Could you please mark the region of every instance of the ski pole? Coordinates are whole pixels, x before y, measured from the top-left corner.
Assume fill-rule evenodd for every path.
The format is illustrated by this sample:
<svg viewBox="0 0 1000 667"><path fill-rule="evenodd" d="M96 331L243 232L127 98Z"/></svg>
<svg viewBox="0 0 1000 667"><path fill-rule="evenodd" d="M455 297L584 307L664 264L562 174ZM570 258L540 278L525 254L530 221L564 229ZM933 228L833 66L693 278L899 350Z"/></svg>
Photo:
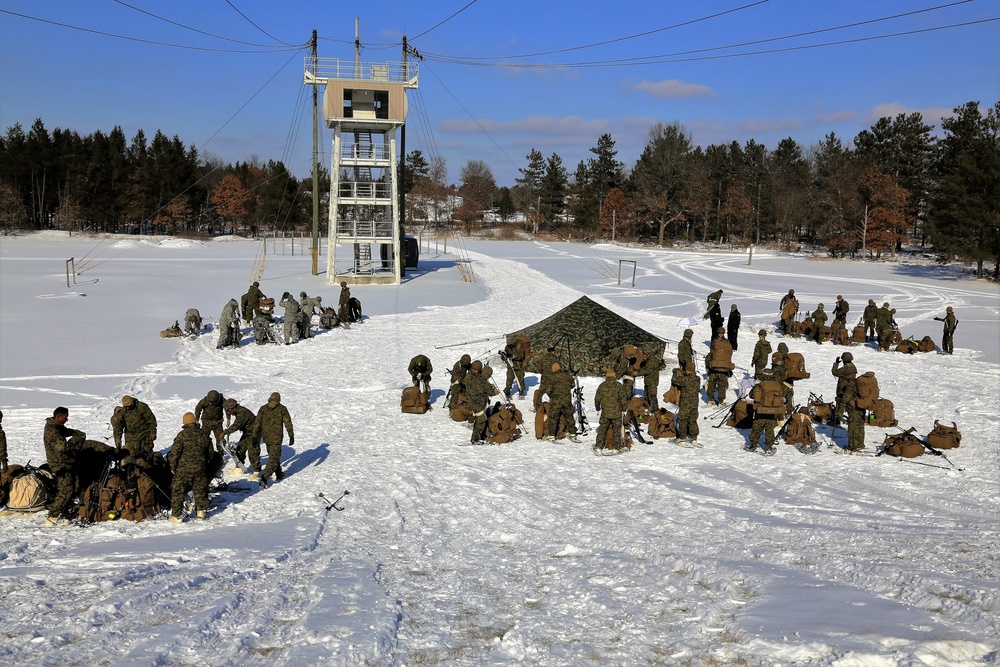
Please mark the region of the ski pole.
<svg viewBox="0 0 1000 667"><path fill-rule="evenodd" d="M318 493L318 497L326 504L326 510L328 513L330 509L334 509L338 511L342 511L346 508L337 506L337 502L338 502L351 492L345 490L339 497L331 502L323 493Z"/></svg>

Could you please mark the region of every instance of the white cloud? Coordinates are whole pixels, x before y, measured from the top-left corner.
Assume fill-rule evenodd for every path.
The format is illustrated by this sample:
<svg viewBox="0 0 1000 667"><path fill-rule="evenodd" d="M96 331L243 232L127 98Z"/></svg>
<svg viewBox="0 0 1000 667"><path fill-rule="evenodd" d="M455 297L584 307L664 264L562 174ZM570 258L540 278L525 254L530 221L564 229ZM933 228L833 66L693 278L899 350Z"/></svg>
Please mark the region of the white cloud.
<svg viewBox="0 0 1000 667"><path fill-rule="evenodd" d="M865 116L867 122L874 123L883 117L894 118L900 114L920 113L926 124L933 125L940 123L942 118L949 118L953 116L954 112L952 108L944 107L932 107L921 109L909 107L897 102L891 102L877 105L870 110Z"/></svg>
<svg viewBox="0 0 1000 667"><path fill-rule="evenodd" d="M479 133L484 130L490 134L568 135L581 134L595 138L608 131L610 123L602 119L586 119L575 115L562 117L555 117L543 115L536 115L519 119L505 120L480 119L476 120L454 119L445 119L439 125L440 131L459 133Z"/></svg>
<svg viewBox="0 0 1000 667"><path fill-rule="evenodd" d="M710 87L700 84L688 83L675 79L654 82L650 81L624 81L623 85L628 89L645 94L654 98L687 98L691 99L716 97L717 93Z"/></svg>

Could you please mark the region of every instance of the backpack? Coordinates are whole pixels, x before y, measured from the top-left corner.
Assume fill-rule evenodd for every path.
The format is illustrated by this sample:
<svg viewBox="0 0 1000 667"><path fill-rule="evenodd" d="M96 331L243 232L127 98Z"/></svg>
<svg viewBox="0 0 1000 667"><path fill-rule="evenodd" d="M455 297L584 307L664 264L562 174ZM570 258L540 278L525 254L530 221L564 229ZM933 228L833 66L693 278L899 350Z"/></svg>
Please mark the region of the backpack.
<svg viewBox="0 0 1000 667"><path fill-rule="evenodd" d="M887 434L881 449L882 452L895 457L912 458L923 455L925 449L923 443L909 431L908 432L893 434Z"/></svg>
<svg viewBox="0 0 1000 667"><path fill-rule="evenodd" d="M535 425L535 436L538 440L545 438L548 434L548 415L550 408L550 403L544 400L536 410ZM566 436L568 429L565 414L561 414L557 425L556 438L561 439Z"/></svg>
<svg viewBox="0 0 1000 667"><path fill-rule="evenodd" d="M662 395L662 399L664 403L679 405L680 395L680 391L679 387L675 385L671 385L670 389Z"/></svg>
<svg viewBox="0 0 1000 667"><path fill-rule="evenodd" d="M911 354L917 351L917 343L912 338L908 338L901 341L897 344L895 350L899 352L907 354Z"/></svg>
<svg viewBox="0 0 1000 667"><path fill-rule="evenodd" d="M401 410L403 413L418 414L425 414L430 408L428 401L428 394L420 392L419 387L414 386L410 386L403 389L401 400Z"/></svg>
<svg viewBox="0 0 1000 667"><path fill-rule="evenodd" d="M828 342L832 336L832 329L828 326L822 325L820 329L819 342L822 343Z"/></svg>
<svg viewBox="0 0 1000 667"><path fill-rule="evenodd" d="M96 481L86 488L81 495L81 503L78 510L79 518L89 522L96 522L117 519L125 504L126 486L123 472L117 469L110 472L102 484L101 480Z"/></svg>
<svg viewBox="0 0 1000 667"><path fill-rule="evenodd" d="M894 416L894 405L889 399L880 398L876 400L874 409L872 411L874 415L874 426L883 428L896 426L898 423Z"/></svg>
<svg viewBox="0 0 1000 667"><path fill-rule="evenodd" d="M854 407L873 410L879 397L879 387L874 372L869 371L856 378L857 391L858 395L853 401Z"/></svg>
<svg viewBox="0 0 1000 667"><path fill-rule="evenodd" d="M522 364L526 364L533 358L533 354L531 347L531 341L530 337L522 335L518 335L514 338L517 346L521 347L521 348L524 353L524 359Z"/></svg>
<svg viewBox="0 0 1000 667"><path fill-rule="evenodd" d="M816 444L816 440L815 433L809 415L801 412L797 412L792 415L790 420L785 428L784 439L787 444L795 445L800 444Z"/></svg>
<svg viewBox="0 0 1000 667"><path fill-rule="evenodd" d="M50 471L30 466L26 466L19 471L17 475L8 477L8 488L7 509L12 511L25 512L35 512L43 510L55 494L55 478Z"/></svg>
<svg viewBox="0 0 1000 667"><path fill-rule="evenodd" d="M626 451L631 449L632 445L632 440L631 435L627 429L620 429L616 434L614 429L608 428L605 436L604 449L616 451Z"/></svg>
<svg viewBox="0 0 1000 667"><path fill-rule="evenodd" d="M837 345L849 345L851 342L851 337L845 327L838 327L834 333L833 338L833 343Z"/></svg>
<svg viewBox="0 0 1000 667"><path fill-rule="evenodd" d="M663 408L660 409L651 413L648 422L647 430L650 436L655 439L662 438L676 437L677 433L674 423L675 414Z"/></svg>
<svg viewBox="0 0 1000 667"><path fill-rule="evenodd" d="M933 430L928 434L927 439L929 445L936 449L949 449L959 447L962 436L957 428L957 424L954 421L951 428L940 424L936 419L935 425Z"/></svg>
<svg viewBox="0 0 1000 667"><path fill-rule="evenodd" d="M733 408L726 423L729 426L740 429L745 428L751 428L754 411L754 405L743 399L739 399L734 403Z"/></svg>
<svg viewBox="0 0 1000 667"><path fill-rule="evenodd" d="M160 338L171 338L180 337L184 336L184 335L179 325L179 322L175 321L175 324L160 332Z"/></svg>
<svg viewBox="0 0 1000 667"><path fill-rule="evenodd" d="M918 344L917 342L917 351L922 352L933 352L936 348L936 344L930 336L924 336Z"/></svg>
<svg viewBox="0 0 1000 667"><path fill-rule="evenodd" d="M626 422L630 423L634 414L636 423L647 423L650 411L648 402L642 396L634 396L629 401L626 416Z"/></svg>
<svg viewBox="0 0 1000 667"><path fill-rule="evenodd" d="M823 423L829 420L833 413L835 406L833 403L825 403L817 401L810 401L807 407L809 415L817 422Z"/></svg>
<svg viewBox="0 0 1000 667"><path fill-rule="evenodd" d="M262 298L259 302L259 309L261 313L270 315L274 314L275 302L274 298Z"/></svg>
<svg viewBox="0 0 1000 667"><path fill-rule="evenodd" d="M860 343L865 343L867 340L865 328L863 324L860 324L853 328L853 334L851 338L851 342Z"/></svg>
<svg viewBox="0 0 1000 667"><path fill-rule="evenodd" d="M0 474L0 507L5 506L6 505L9 493L9 482L23 470L23 466L15 464L10 464L7 469Z"/></svg>
<svg viewBox="0 0 1000 667"><path fill-rule="evenodd" d="M801 353L787 353L784 360L785 366L786 379L793 380L807 379L810 378L810 373L806 371L804 357Z"/></svg>
<svg viewBox="0 0 1000 667"><path fill-rule="evenodd" d="M632 345L626 344L623 349L623 357L627 360L635 359L635 361L630 363L630 369L635 370L639 369L646 360L648 358L641 349Z"/></svg>
<svg viewBox="0 0 1000 667"><path fill-rule="evenodd" d="M509 442L517 437L518 425L524 422L519 410L512 406L503 406L494 412L490 417L488 421L487 435L486 440L491 443L504 443Z"/></svg>
<svg viewBox="0 0 1000 667"><path fill-rule="evenodd" d="M751 389L751 397L753 401L755 413L770 415L784 414L786 408L782 400L784 392L782 383L776 380L763 380Z"/></svg>
<svg viewBox="0 0 1000 667"><path fill-rule="evenodd" d="M711 360L710 370L719 371L730 371L735 369L735 365L732 361L733 350L731 345L728 340L718 338L713 341L710 354Z"/></svg>
<svg viewBox="0 0 1000 667"><path fill-rule="evenodd" d="M453 399L449 408L449 413L452 420L458 422L466 422L469 420L470 412L470 408L468 400L466 396L463 394L458 397Z"/></svg>

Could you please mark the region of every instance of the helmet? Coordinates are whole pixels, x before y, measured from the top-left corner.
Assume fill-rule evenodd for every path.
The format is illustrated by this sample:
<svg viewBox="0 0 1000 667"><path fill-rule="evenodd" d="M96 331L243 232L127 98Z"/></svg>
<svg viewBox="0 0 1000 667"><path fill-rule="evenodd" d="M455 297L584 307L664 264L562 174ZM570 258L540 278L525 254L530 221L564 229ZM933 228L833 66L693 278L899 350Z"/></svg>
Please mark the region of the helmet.
<svg viewBox="0 0 1000 667"><path fill-rule="evenodd" d="M557 372L561 370L561 365L558 363L553 363L551 369L553 372Z"/></svg>
<svg viewBox="0 0 1000 667"><path fill-rule="evenodd" d="M852 362L853 360L853 354L849 352L844 352L841 356L842 361L846 363Z"/></svg>
<svg viewBox="0 0 1000 667"><path fill-rule="evenodd" d="M184 425L195 424L197 420L194 414L190 412L188 412L183 415L182 421Z"/></svg>
<svg viewBox="0 0 1000 667"><path fill-rule="evenodd" d="M822 309L824 308L824 304L823 303L819 303L818 305L818 309Z"/></svg>
<svg viewBox="0 0 1000 667"><path fill-rule="evenodd" d="M690 329L686 329L683 333L684 338L693 336L694 331Z"/></svg>
<svg viewBox="0 0 1000 667"><path fill-rule="evenodd" d="M874 300L873 299L869 299L868 304L874 306L875 304Z"/></svg>
<svg viewBox="0 0 1000 667"><path fill-rule="evenodd" d="M301 291L299 296L302 298L306 298L307 297L307 293L305 291Z"/></svg>
<svg viewBox="0 0 1000 667"><path fill-rule="evenodd" d="M342 288L346 288L347 286L347 285L346 281L342 281L340 284Z"/></svg>
<svg viewBox="0 0 1000 667"><path fill-rule="evenodd" d="M483 368L482 362L478 360L471 362L471 370L474 372L481 372Z"/></svg>
<svg viewBox="0 0 1000 667"><path fill-rule="evenodd" d="M838 300L836 301L841 301L843 300L843 296L841 295L837 295L836 299Z"/></svg>
<svg viewBox="0 0 1000 667"><path fill-rule="evenodd" d="M777 347L777 351L783 354L787 354L789 351L787 346L784 342L780 342Z"/></svg>
<svg viewBox="0 0 1000 667"><path fill-rule="evenodd" d="M889 307L889 303L888 302L884 302L882 307L887 308Z"/></svg>
<svg viewBox="0 0 1000 667"><path fill-rule="evenodd" d="M716 330L716 334L720 336L725 335L725 329L721 327L720 327Z"/></svg>
<svg viewBox="0 0 1000 667"><path fill-rule="evenodd" d="M949 313L953 313L953 308L949 306L949 307L946 308L946 312Z"/></svg>
<svg viewBox="0 0 1000 667"><path fill-rule="evenodd" d="M233 398L229 398L224 401L223 406L225 410L230 411L235 408L238 404L237 400Z"/></svg>
<svg viewBox="0 0 1000 667"><path fill-rule="evenodd" d="M134 403L134 398L128 395L122 396L121 402L122 406L127 407L131 407Z"/></svg>
<svg viewBox="0 0 1000 667"><path fill-rule="evenodd" d="M463 365L469 365L471 362L471 358L469 354L464 354L460 359L460 363Z"/></svg>
<svg viewBox="0 0 1000 667"><path fill-rule="evenodd" d="M269 397L268 401L280 402L281 398L280 393L277 392L273 392Z"/></svg>
<svg viewBox="0 0 1000 667"><path fill-rule="evenodd" d="M219 392L215 390L210 390L207 394L206 398L212 403L214 403L218 401L220 397Z"/></svg>
<svg viewBox="0 0 1000 667"><path fill-rule="evenodd" d="M255 281L252 283L253 287L259 287L259 282L257 281Z"/></svg>
<svg viewBox="0 0 1000 667"><path fill-rule="evenodd" d="M760 337L766 337L767 333L768 332L764 329L760 329L762 330L759 330L758 335Z"/></svg>
<svg viewBox="0 0 1000 667"><path fill-rule="evenodd" d="M893 308L890 310L890 314L894 315L897 312L895 308Z"/></svg>
<svg viewBox="0 0 1000 667"><path fill-rule="evenodd" d="M790 289L788 293L790 295L794 295L794 289Z"/></svg>
<svg viewBox="0 0 1000 667"><path fill-rule="evenodd" d="M735 310L737 309L737 305L736 304L732 304L731 306L731 310Z"/></svg>
<svg viewBox="0 0 1000 667"><path fill-rule="evenodd" d="M493 367L491 366L485 366L482 370L482 375L485 379L489 379L492 375L493 371Z"/></svg>

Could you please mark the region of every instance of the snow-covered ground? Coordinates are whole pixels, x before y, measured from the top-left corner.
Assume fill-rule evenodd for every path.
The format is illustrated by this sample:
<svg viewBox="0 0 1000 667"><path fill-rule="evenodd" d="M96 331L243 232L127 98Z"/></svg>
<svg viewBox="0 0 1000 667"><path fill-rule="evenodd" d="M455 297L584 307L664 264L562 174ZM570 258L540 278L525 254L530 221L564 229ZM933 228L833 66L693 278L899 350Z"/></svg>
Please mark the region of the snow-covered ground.
<svg viewBox="0 0 1000 667"><path fill-rule="evenodd" d="M0 400L12 463L43 460L42 423L57 404L71 408L70 425L99 440L109 435L108 418L123 392L149 402L160 422L158 446L167 448L185 413L212 388L254 409L279 390L295 421L296 445L284 448L287 478L265 490L241 480L243 492L218 495L207 522L108 522L85 528L43 528L43 515L0 519L0 665L229 665L834 665L841 667L992 664L1000 660L1000 563L997 556L1000 492L1000 295L996 286L970 280L960 269L929 264L832 262L779 255L703 253L557 243L463 242L476 282L463 282L454 255L431 243L402 286L353 286L368 318L360 327L326 332L293 346L255 346L217 352L214 334L192 340L160 339L157 334L194 306L209 320L247 289L259 243L36 236L0 239ZM470 433L442 408L448 368L464 353L485 359L503 344L497 336L537 321L585 294L672 342L720 286L724 313L738 302L745 326L734 362L747 369L757 327L773 329L778 299L792 287L809 310L844 295L856 320L868 298L891 301L904 334L939 339L944 308L952 304L959 319L955 355L879 353L870 347L852 347L859 371L874 370L902 425L926 435L935 420L958 423L965 439L945 460L927 455L913 461L833 455L830 427L817 427L823 448L811 457L783 445L774 458L741 452L747 434L701 419L703 449L686 449L659 441L618 457L594 457L589 445L521 439L508 445L462 448ZM304 290L335 303L339 290L310 275L308 257L282 253L268 256L261 287L270 296ZM434 411L424 415L399 414L407 362L421 352L434 361ZM832 399L836 380L827 371L843 349L788 339L790 350L804 352L812 377L795 385L798 400L812 391ZM70 256L91 266L67 290L63 265ZM636 260L636 286L617 284L618 259ZM708 323L697 320L696 351L707 352ZM868 451L892 429L867 428ZM337 498L345 511L327 511L318 493ZM583 381L589 403L600 380Z"/></svg>

